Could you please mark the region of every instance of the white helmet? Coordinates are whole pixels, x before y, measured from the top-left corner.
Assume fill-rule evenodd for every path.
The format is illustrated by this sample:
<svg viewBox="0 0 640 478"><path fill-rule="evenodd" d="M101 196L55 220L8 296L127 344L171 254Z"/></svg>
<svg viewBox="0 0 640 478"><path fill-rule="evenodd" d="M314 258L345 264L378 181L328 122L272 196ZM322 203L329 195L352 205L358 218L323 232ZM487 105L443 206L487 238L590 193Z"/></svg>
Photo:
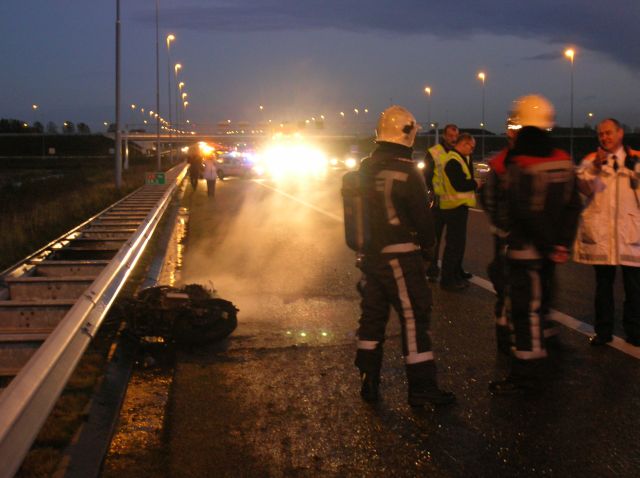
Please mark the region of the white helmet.
<svg viewBox="0 0 640 478"><path fill-rule="evenodd" d="M555 111L553 106L547 99L540 95L530 94L514 100L507 122L508 129L519 129L526 126L531 126L543 129L549 130L554 127L555 115Z"/></svg>
<svg viewBox="0 0 640 478"><path fill-rule="evenodd" d="M382 112L378 121L376 129L376 142L387 142L400 144L409 147L413 146L417 131L421 128L418 124L413 114L406 109L397 105L393 105Z"/></svg>

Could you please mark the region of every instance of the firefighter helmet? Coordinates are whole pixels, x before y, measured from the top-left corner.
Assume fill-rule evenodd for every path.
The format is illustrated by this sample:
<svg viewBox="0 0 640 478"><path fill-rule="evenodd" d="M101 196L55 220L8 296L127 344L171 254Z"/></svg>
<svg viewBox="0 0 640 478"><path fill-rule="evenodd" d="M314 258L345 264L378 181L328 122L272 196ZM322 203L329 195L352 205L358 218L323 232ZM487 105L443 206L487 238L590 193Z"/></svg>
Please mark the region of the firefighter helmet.
<svg viewBox="0 0 640 478"><path fill-rule="evenodd" d="M406 109L397 105L393 105L382 112L379 118L376 129L376 142L387 142L400 144L409 147L413 146L417 132L420 128L414 116Z"/></svg>
<svg viewBox="0 0 640 478"><path fill-rule="evenodd" d="M553 105L544 97L540 95L530 94L514 100L507 122L508 129L519 129L526 126L531 126L543 129L549 130L554 127L555 115L555 111Z"/></svg>

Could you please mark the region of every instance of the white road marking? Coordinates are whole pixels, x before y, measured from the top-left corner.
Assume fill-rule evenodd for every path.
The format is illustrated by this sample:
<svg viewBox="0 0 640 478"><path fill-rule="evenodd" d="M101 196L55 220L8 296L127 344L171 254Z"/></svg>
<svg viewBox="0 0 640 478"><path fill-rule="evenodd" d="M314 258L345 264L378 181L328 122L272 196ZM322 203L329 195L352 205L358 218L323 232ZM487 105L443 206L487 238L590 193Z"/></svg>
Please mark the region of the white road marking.
<svg viewBox="0 0 640 478"><path fill-rule="evenodd" d="M590 336L594 335L594 330L592 326L571 316L556 310L552 308L551 312L553 320L586 336ZM634 357L640 359L640 347L636 347L629 344L623 339L615 335L612 341L608 345L626 354ZM470 280L470 282L492 293L496 293L490 281L475 275Z"/></svg>
<svg viewBox="0 0 640 478"><path fill-rule="evenodd" d="M593 326L590 325L562 312L552 309L553 319L557 322L586 336L592 336L594 332ZM339 222L343 224L343 218L337 215L331 213L276 188L268 185L261 181L254 181L259 184L307 207ZM640 359L640 347L636 347L629 344L623 339L615 335L612 342L608 345L626 354L634 357ZM484 278L474 275L470 280L470 282L492 293L495 293L492 283ZM474 212L484 212L483 210L474 208L469 209Z"/></svg>
<svg viewBox="0 0 640 478"><path fill-rule="evenodd" d="M343 218L339 216L324 210L312 204L300 199L281 190L277 188L268 185L261 181L254 181L264 187L269 189L309 208L339 222L343 223Z"/></svg>

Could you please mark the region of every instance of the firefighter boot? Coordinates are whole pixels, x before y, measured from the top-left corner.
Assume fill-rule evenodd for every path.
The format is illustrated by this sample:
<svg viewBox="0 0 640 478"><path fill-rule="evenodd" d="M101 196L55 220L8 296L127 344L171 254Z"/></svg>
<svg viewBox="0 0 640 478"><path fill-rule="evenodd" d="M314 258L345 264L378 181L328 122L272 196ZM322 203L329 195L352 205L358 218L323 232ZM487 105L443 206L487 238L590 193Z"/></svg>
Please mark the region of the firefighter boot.
<svg viewBox="0 0 640 478"><path fill-rule="evenodd" d="M373 403L377 401L379 396L380 373L383 355L382 345L379 342L374 349L357 349L355 364L360 371L361 388L360 392L361 396L366 402Z"/></svg>
<svg viewBox="0 0 640 478"><path fill-rule="evenodd" d="M360 394L363 400L369 403L374 403L378 401L379 397L379 390L380 378L379 373L371 372L361 372L360 375L361 383L361 387Z"/></svg>
<svg viewBox="0 0 640 478"><path fill-rule="evenodd" d="M546 363L544 359L528 360L522 360L513 358L512 361L511 371L505 379L490 382L489 387L490 392L494 395L503 395L532 394L541 390L541 384L543 368Z"/></svg>
<svg viewBox="0 0 640 478"><path fill-rule="evenodd" d="M440 406L452 404L457 400L453 393L439 389L435 383L429 384L425 383L411 384L410 382L409 389L408 402L411 407L420 407L429 404L436 406Z"/></svg>
<svg viewBox="0 0 640 478"><path fill-rule="evenodd" d="M506 355L511 355L511 332L508 326L501 325L497 325L495 330L496 334L496 342L498 351Z"/></svg>
<svg viewBox="0 0 640 478"><path fill-rule="evenodd" d="M454 403L456 399L454 394L440 389L437 384L435 363L431 361L421 363L408 365L406 367L409 384L408 399L409 405L413 407L421 407L428 404L436 406L447 405Z"/></svg>

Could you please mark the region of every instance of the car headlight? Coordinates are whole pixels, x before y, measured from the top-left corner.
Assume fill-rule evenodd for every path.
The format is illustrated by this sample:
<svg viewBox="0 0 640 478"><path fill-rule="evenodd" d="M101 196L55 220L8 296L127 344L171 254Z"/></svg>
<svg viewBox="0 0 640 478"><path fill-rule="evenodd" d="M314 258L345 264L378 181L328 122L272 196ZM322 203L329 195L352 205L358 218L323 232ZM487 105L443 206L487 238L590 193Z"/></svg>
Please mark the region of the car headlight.
<svg viewBox="0 0 640 478"><path fill-rule="evenodd" d="M356 167L357 163L356 159L352 158L347 158L345 161L345 166L349 169L353 169Z"/></svg>

